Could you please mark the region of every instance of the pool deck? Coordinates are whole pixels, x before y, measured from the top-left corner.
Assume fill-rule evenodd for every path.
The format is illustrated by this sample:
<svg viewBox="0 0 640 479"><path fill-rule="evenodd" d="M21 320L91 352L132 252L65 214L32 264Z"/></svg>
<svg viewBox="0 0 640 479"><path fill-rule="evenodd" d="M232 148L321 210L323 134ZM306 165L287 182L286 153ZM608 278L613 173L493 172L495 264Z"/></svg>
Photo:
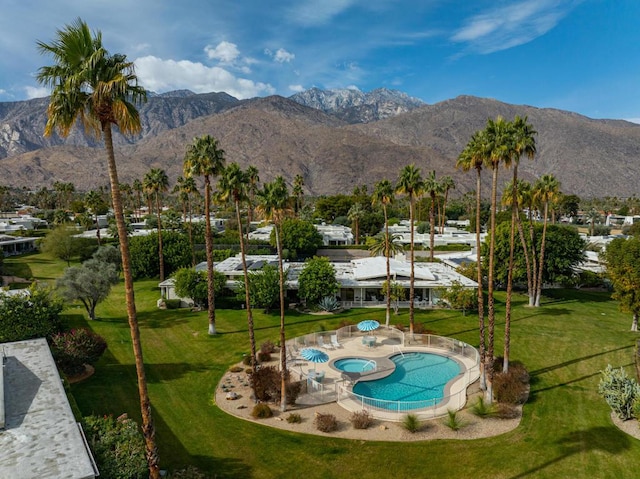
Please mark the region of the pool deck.
<svg viewBox="0 0 640 479"><path fill-rule="evenodd" d="M289 361L289 369L295 377L306 381L307 389L297 400L298 405L309 406L338 401L341 406L351 411L363 410L363 405L343 391L343 387L350 391L353 383L357 380L373 380L389 375L395 366L388 358L397 354L411 352L427 352L449 357L459 363L463 371L458 377L448 384L444 392L446 397L439 405L422 410L412 410L411 412L422 418L444 416L449 409L461 409L466 401L466 387L478 379L477 369L474 359L453 352L448 348L437 347L417 341L402 347L402 340L398 337L387 337L385 329L377 331L339 338L339 348L330 348L330 333L326 334L322 342L326 347L321 347L316 344L299 345L293 340L289 354L294 357L299 357L300 350L305 347L320 349L327 353L329 360L323 363L315 363L303 360ZM359 379L357 373L350 378L344 373L332 367L332 363L337 359L350 357L376 360L379 370L362 373ZM381 419L398 420L398 413L375 408L375 416ZM321 383L308 378L310 370L325 376ZM376 336L375 345L369 346L362 343L365 336ZM472 371L471 375L466 373Z"/></svg>

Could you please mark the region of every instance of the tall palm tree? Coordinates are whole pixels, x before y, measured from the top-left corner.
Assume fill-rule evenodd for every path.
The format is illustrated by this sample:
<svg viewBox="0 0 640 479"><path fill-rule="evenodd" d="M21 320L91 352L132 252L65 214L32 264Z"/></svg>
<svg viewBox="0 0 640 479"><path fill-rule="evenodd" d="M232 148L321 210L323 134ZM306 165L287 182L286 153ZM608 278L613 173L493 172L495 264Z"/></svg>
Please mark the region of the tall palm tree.
<svg viewBox="0 0 640 479"><path fill-rule="evenodd" d="M188 219L188 233L192 257L192 265L196 266L195 250L193 241L192 214L192 195L198 195L198 190L194 177L185 177L181 176L177 178L176 186L174 188L174 192L178 191L183 205L183 216Z"/></svg>
<svg viewBox="0 0 640 479"><path fill-rule="evenodd" d="M499 167L511 158L512 151L510 146L511 138L511 132L510 123L498 116L496 120L488 119L485 131L489 146L489 153L486 164L492 169L492 179L490 225L490 234L488 276L488 330L487 353L487 362L485 366L487 374L487 389L486 398L487 402L492 403L493 399L492 389L493 377L495 318L494 284L495 263L495 242L498 174Z"/></svg>
<svg viewBox="0 0 640 479"><path fill-rule="evenodd" d="M224 170L219 181L218 186L219 199L222 201L231 201L235 206L236 217L238 228L238 233L239 237L245 289L245 306L247 313L247 318L251 351L251 364L252 372L255 376L257 369L256 346L254 330L254 325L251 306L249 280L246 258L245 238L243 232L240 210L241 204L247 201L247 195L248 181L246 173L235 162L228 165ZM255 387L255 382L253 382L254 396L257 397Z"/></svg>
<svg viewBox="0 0 640 479"><path fill-rule="evenodd" d="M163 254L162 231L160 193L167 191L169 184L168 177L165 171L159 168L152 168L145 176L143 180L143 185L148 194L153 195L155 199L157 218L158 240L159 268L160 282L164 281L164 259Z"/></svg>
<svg viewBox="0 0 640 479"><path fill-rule="evenodd" d="M446 209L448 198L448 194L451 189L455 189L455 183L453 179L450 175L446 175L441 178L440 183L442 189L443 195L443 201L441 221L441 226L440 230L441 234L444 233L444 230L446 218Z"/></svg>
<svg viewBox="0 0 640 479"><path fill-rule="evenodd" d="M257 192L258 204L259 211L264 215L265 219L273 222L274 228L278 260L280 299L280 343L281 347L280 358L281 380L281 410L286 412L286 394L288 375L286 359L285 309L285 279L282 256L282 245L280 239L280 232L282 221L289 210L289 205L290 199L287 187L282 176L278 176L273 182L265 184L262 190Z"/></svg>
<svg viewBox="0 0 640 479"><path fill-rule="evenodd" d="M388 212L387 207L394 202L394 188L389 180L383 179L375 184L375 188L372 197L372 205L378 204L382 205L384 217L384 226L385 230L384 237L384 253L386 260L386 280L388 285L391 285L390 262L390 243L388 219ZM390 290L388 286L386 294L386 302L385 325L388 329L390 323L391 297Z"/></svg>
<svg viewBox="0 0 640 479"><path fill-rule="evenodd" d="M185 156L183 170L185 178L190 178L201 175L204 179L205 191L204 198L205 232L205 245L207 265L207 275L208 281L207 285L208 297L208 335L216 335L216 329L214 281L213 244L210 213L211 193L211 178L219 175L223 171L225 163L224 150L220 149L216 139L208 135L195 138L188 147Z"/></svg>
<svg viewBox="0 0 640 479"><path fill-rule="evenodd" d="M142 348L136 312L130 254L113 146L112 125L116 125L121 133L128 134L140 131L140 117L135 105L146 99L146 92L138 83L133 63L128 61L125 55L108 53L102 44L102 34L98 31L93 35L85 22L78 18L75 22L56 32L56 40L48 44L41 41L37 43L40 53L53 56L54 65L39 68L37 79L40 83L53 88L48 107L48 118L45 128L45 136L57 131L63 136L67 136L79 119L85 129L103 138L106 150L112 200L120 243L127 310L137 375L146 453L151 478L156 479L160 477L154 427L144 367Z"/></svg>
<svg viewBox="0 0 640 479"><path fill-rule="evenodd" d="M401 169L399 178L396 187L396 192L407 195L409 199L410 209L410 283L409 306L410 334L413 339L414 327L414 299L415 295L414 286L415 279L414 260L414 228L415 200L424 192L424 182L421 175L420 169L415 166L415 164L410 164Z"/></svg>
<svg viewBox="0 0 640 479"><path fill-rule="evenodd" d="M538 278L536 284L535 306L540 307L544 264L544 259L547 225L548 221L549 205L559 193L560 183L553 175L547 174L537 180L534 186L534 196L543 208L543 229L540 250L538 270Z"/></svg>
<svg viewBox="0 0 640 479"><path fill-rule="evenodd" d="M437 197L441 190L441 185L437 179L435 170L432 170L427 176L424 181L424 191L428 193L431 199L430 210L430 260L434 261L435 235L436 224L435 215L435 206Z"/></svg>
<svg viewBox="0 0 640 479"><path fill-rule="evenodd" d="M86 206L90 209L93 215L96 228L96 235L98 246L102 246L101 245L100 227L98 223L98 212L101 206L103 206L104 202L101 194L94 190L90 190L85 196L85 202Z"/></svg>
<svg viewBox="0 0 640 479"><path fill-rule="evenodd" d="M247 221L247 232L249 232L250 225L253 220L253 211L255 204L255 197L259 189L259 185L260 181L259 172L258 168L253 165L249 165L246 171L247 181L248 212L247 213L248 218Z"/></svg>
<svg viewBox="0 0 640 479"><path fill-rule="evenodd" d="M144 190L142 183L139 179L135 179L132 184L132 189L136 194L137 201L136 206L136 218L139 222L140 218L140 214L142 205L142 194Z"/></svg>
<svg viewBox="0 0 640 479"><path fill-rule="evenodd" d="M302 207L303 190L304 184L304 179L302 175L298 174L294 177L292 194L295 198L295 211L296 215L299 215L300 210Z"/></svg>
<svg viewBox="0 0 640 479"><path fill-rule="evenodd" d="M484 314L483 281L480 238L482 226L481 223L481 172L489 153L489 146L485 131L481 130L474 133L463 151L460 155L455 166L466 172L472 169L476 169L476 255L477 277L478 289L477 287L478 310L479 334L480 376L482 389L486 391L486 378L484 365L486 361L485 354L486 337Z"/></svg>
<svg viewBox="0 0 640 479"><path fill-rule="evenodd" d="M364 217L365 213L364 209L360 203L354 203L348 211L347 217L355 226L355 244L359 246L359 236L360 238L359 228L360 220Z"/></svg>
<svg viewBox="0 0 640 479"><path fill-rule="evenodd" d="M511 152L510 157L506 159L505 167L513 166L513 177L511 187L511 194L512 198L511 205L511 218L509 244L510 245L508 266L506 300L505 307L505 326L503 372L508 372L510 351L510 341L511 309L512 298L516 224L519 219L519 207L517 190L518 184L517 170L520 158L524 155L529 159L533 159L536 151L534 136L536 132L531 125L527 123L527 117L523 118L516 116L510 126L511 132L511 140L509 146Z"/></svg>

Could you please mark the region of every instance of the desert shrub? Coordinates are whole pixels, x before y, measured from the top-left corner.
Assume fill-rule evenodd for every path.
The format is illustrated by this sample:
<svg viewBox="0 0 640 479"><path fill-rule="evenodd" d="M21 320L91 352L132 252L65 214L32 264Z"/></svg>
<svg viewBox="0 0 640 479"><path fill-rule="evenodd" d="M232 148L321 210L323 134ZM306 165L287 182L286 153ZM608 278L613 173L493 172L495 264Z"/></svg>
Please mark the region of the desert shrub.
<svg viewBox="0 0 640 479"><path fill-rule="evenodd" d="M336 430L338 426L337 420L334 414L322 414L318 413L315 418L314 423L316 427L319 431L328 433Z"/></svg>
<svg viewBox="0 0 640 479"><path fill-rule="evenodd" d="M444 424L452 430L457 431L463 427L464 423L458 415L458 411L454 410L447 410L447 416L444 421Z"/></svg>
<svg viewBox="0 0 640 479"><path fill-rule="evenodd" d="M408 414L403 417L402 423L402 427L409 432L414 433L420 430L421 424L417 416L413 414Z"/></svg>
<svg viewBox="0 0 640 479"><path fill-rule="evenodd" d="M291 413L287 416L286 421L291 424L296 423L301 423L302 421L300 414L296 413Z"/></svg>
<svg viewBox="0 0 640 479"><path fill-rule="evenodd" d="M271 353L263 351L259 351L257 355L259 363L260 362L261 363L271 361L272 355L271 357Z"/></svg>
<svg viewBox="0 0 640 479"><path fill-rule="evenodd" d="M136 423L124 414L115 419L111 416L88 416L83 419L83 428L88 442L91 448L99 470L101 479L141 479L149 476L148 465L146 461L144 439Z"/></svg>
<svg viewBox="0 0 640 479"><path fill-rule="evenodd" d="M106 341L100 336L85 328L80 328L67 332L54 334L50 341L52 354L57 365L65 374L71 376L79 374L83 372L86 364L95 364L104 352L107 346Z"/></svg>
<svg viewBox="0 0 640 479"><path fill-rule="evenodd" d="M174 471L167 477L170 479L206 479L209 477L203 472L194 466L187 466L186 468Z"/></svg>
<svg viewBox="0 0 640 479"><path fill-rule="evenodd" d="M518 404L523 404L526 400L528 392L529 374L525 367L519 363L510 364L509 371L505 373L501 371L501 366L500 361L496 361L494 368L500 368L500 372L495 374L493 384L494 396L499 403Z"/></svg>
<svg viewBox="0 0 640 479"><path fill-rule="evenodd" d="M272 417L273 413L271 409L268 404L262 403L257 403L253 408L251 412L251 416L257 419L262 419Z"/></svg>
<svg viewBox="0 0 640 479"><path fill-rule="evenodd" d="M252 357L250 354L246 354L248 355L243 356L242 363L246 366L250 366L252 361Z"/></svg>
<svg viewBox="0 0 640 479"><path fill-rule="evenodd" d="M286 392L287 404L291 405L295 404L301 392L302 388L302 384L299 380L295 382L286 382Z"/></svg>
<svg viewBox="0 0 640 479"><path fill-rule="evenodd" d="M472 406L471 410L473 414L479 417L483 418L491 416L495 414L495 408L493 405L489 405L485 402L483 397L479 397L477 402Z"/></svg>
<svg viewBox="0 0 640 479"><path fill-rule="evenodd" d="M640 397L640 387L636 381L628 376L623 368L615 369L610 364L603 372L598 388L598 392L605 400L617 417L623 420L629 419L633 417L634 402Z"/></svg>
<svg viewBox="0 0 640 479"><path fill-rule="evenodd" d="M229 369L229 372L234 373L238 373L243 371L245 369L240 366L234 366Z"/></svg>
<svg viewBox="0 0 640 479"><path fill-rule="evenodd" d="M339 303L337 299L333 296L326 296L321 298L318 304L320 309L327 312L331 312L335 311L339 309Z"/></svg>
<svg viewBox="0 0 640 479"><path fill-rule="evenodd" d="M257 370L255 374L251 371L248 371L250 385L255 389L257 400L267 402L279 402L281 398L281 386L282 384L280 372L275 366L264 366ZM286 392L288 404L294 404L298 397L301 391L301 382L288 383L289 375L287 372L287 381Z"/></svg>
<svg viewBox="0 0 640 479"><path fill-rule="evenodd" d="M495 411L495 416L501 419L514 419L519 417L520 413L517 406L510 404L505 403L501 403L496 406Z"/></svg>
<svg viewBox="0 0 640 479"><path fill-rule="evenodd" d="M366 429L372 424L373 420L372 416L370 415L368 411L365 410L361 411L353 412L350 418L350 421L354 429Z"/></svg>
<svg viewBox="0 0 640 479"><path fill-rule="evenodd" d="M270 340L266 340L261 344L260 351L264 353L268 353L271 354L275 352L276 351L276 347L274 343Z"/></svg>
<svg viewBox="0 0 640 479"><path fill-rule="evenodd" d="M165 299L164 302L167 310L168 309L179 309L181 304L181 300L179 299Z"/></svg>

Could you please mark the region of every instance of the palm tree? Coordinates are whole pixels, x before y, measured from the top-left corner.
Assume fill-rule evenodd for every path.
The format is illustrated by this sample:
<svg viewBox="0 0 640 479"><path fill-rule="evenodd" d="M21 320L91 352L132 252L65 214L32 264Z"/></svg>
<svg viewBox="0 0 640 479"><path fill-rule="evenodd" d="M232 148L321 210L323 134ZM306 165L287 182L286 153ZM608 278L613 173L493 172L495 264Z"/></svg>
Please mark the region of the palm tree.
<svg viewBox="0 0 640 479"><path fill-rule="evenodd" d="M164 261L163 254L162 231L160 195L161 192L166 192L169 184L167 175L165 171L159 168L153 168L144 176L143 183L144 188L149 194L154 196L155 200L157 217L158 241L159 268L160 282L164 281Z"/></svg>
<svg viewBox="0 0 640 479"><path fill-rule="evenodd" d="M102 44L102 34L98 31L93 36L87 24L78 18L75 22L56 32L57 39L48 44L40 41L36 44L41 53L51 55L55 61L54 65L40 68L36 79L41 83L52 88L48 109L48 118L45 128L45 136L57 131L66 137L79 119L83 127L98 136L102 136L106 149L113 207L119 234L128 318L136 367L146 454L151 478L156 479L160 477L154 427L147 387L140 336L136 312L130 254L113 146L112 125L116 125L123 134L135 133L140 130L140 117L135 105L146 99L146 91L138 85L133 63L128 61L125 55L108 53Z"/></svg>
<svg viewBox="0 0 640 479"><path fill-rule="evenodd" d="M365 213L364 209L360 203L354 203L348 211L347 217L355 226L355 244L358 245L360 236L359 231L359 224L360 220L364 217Z"/></svg>
<svg viewBox="0 0 640 479"><path fill-rule="evenodd" d="M135 179L132 184L132 189L136 194L137 199L136 210L136 218L139 222L140 218L140 213L142 205L142 193L144 189L142 183L139 179Z"/></svg>
<svg viewBox="0 0 640 479"><path fill-rule="evenodd" d="M440 183L443 194L443 201L441 222L441 226L440 230L441 234L444 233L444 229L446 217L446 209L448 198L448 194L451 189L455 189L455 183L453 179L450 175L446 175L441 178Z"/></svg>
<svg viewBox="0 0 640 479"><path fill-rule="evenodd" d="M247 224L247 234L249 231L250 225L253 220L253 212L255 200L255 197L259 189L259 184L260 180L258 168L251 164L246 170L247 182L248 210L247 217L248 215Z"/></svg>
<svg viewBox="0 0 640 479"><path fill-rule="evenodd" d="M266 219L274 223L274 228L278 260L280 296L280 343L281 347L280 358L281 380L281 410L286 412L286 390L288 375L286 359L285 309L285 279L282 256L282 245L280 239L280 231L283 219L289 208L289 195L287 187L282 176L278 176L272 183L265 184L262 190L257 192L258 202L258 207Z"/></svg>
<svg viewBox="0 0 640 479"><path fill-rule="evenodd" d="M482 286L483 282L480 239L481 233L481 175L482 169L488 155L488 143L485 131L477 131L472 137L459 157L455 166L466 172L472 169L476 169L476 250L478 310L479 332L479 354L481 359L480 366L481 389L486 390L486 378L484 365L486 361L485 354L485 331L483 290Z"/></svg>
<svg viewBox="0 0 640 479"><path fill-rule="evenodd" d="M194 177L185 177L181 176L177 178L176 186L174 188L174 192L178 192L183 206L183 216L188 219L188 233L192 257L192 265L196 266L195 250L193 241L192 214L192 195L198 195L198 190Z"/></svg>
<svg viewBox="0 0 640 479"><path fill-rule="evenodd" d="M95 190L90 190L85 196L85 202L86 206L90 209L93 214L96 227L96 234L98 246L102 245L101 244L100 227L98 223L98 212L100 207L104 205L104 202L101 195Z"/></svg>
<svg viewBox="0 0 640 479"><path fill-rule="evenodd" d="M372 205L380 204L382 205L384 216L384 226L385 230L384 237L384 253L386 260L386 276L387 284L391 284L390 263L390 253L391 255L390 245L391 241L389 236L388 213L387 207L394 202L394 188L389 180L384 179L375 184L375 188L372 197ZM387 288L386 301L386 305L385 326L388 328L390 324L391 299L390 288Z"/></svg>
<svg viewBox="0 0 640 479"><path fill-rule="evenodd" d="M424 183L419 168L416 168L415 164L405 166L401 171L396 187L396 192L407 195L410 203L410 282L409 305L410 334L413 339L414 325L414 284L415 280L414 261L414 220L415 200L424 192Z"/></svg>
<svg viewBox="0 0 640 479"><path fill-rule="evenodd" d="M242 171L238 164L234 162L228 165L222 173L218 186L219 198L221 202L230 201L235 205L236 219L238 227L238 232L240 244L245 290L245 305L247 313L247 318L251 351L251 363L252 371L254 378L257 370L256 351L256 347L253 318L250 297L250 292L248 271L246 257L245 239L242 226L240 211L240 204L247 201L247 193L248 181L246 173ZM257 398L255 387L255 382L253 382L254 396Z"/></svg>
<svg viewBox="0 0 640 479"><path fill-rule="evenodd" d="M302 175L298 174L294 177L293 185L293 189L292 193L295 198L295 212L297 216L302 206L303 191L304 183L304 179Z"/></svg>
<svg viewBox="0 0 640 479"><path fill-rule="evenodd" d="M441 190L441 185L437 179L435 169L426 176L424 183L424 191L429 193L431 199L430 210L430 260L434 262L435 234L436 225L435 214L435 207L437 196Z"/></svg>
<svg viewBox="0 0 640 479"><path fill-rule="evenodd" d="M519 207L517 190L518 184L517 169L520 158L525 154L529 159L533 159L536 151L534 136L536 132L531 125L527 123L527 117L523 118L516 116L511 124L511 134L512 136L510 144L511 154L505 163L505 167L513 166L513 178L511 186L511 212L512 210L509 241L510 249L508 264L507 285L505 309L505 326L503 372L508 372L509 365L510 345L510 326L513 280L514 257L515 247L515 235L516 223L519 219Z"/></svg>
<svg viewBox="0 0 640 479"><path fill-rule="evenodd" d="M544 257L549 204L559 192L560 184L553 175L547 174L537 180L534 186L534 196L543 207L543 228L540 251L538 270L538 278L536 284L536 293L534 306L539 307L541 298L542 285L544 265Z"/></svg>
<svg viewBox="0 0 640 479"><path fill-rule="evenodd" d="M205 228L205 245L207 265L207 275L208 281L207 285L208 297L208 335L216 335L215 319L214 266L212 249L213 245L210 216L211 188L211 178L217 176L223 171L225 162L224 151L219 146L217 140L209 135L205 135L194 139L187 149L185 156L183 169L185 178L191 178L195 176L203 176L205 188L204 202Z"/></svg>

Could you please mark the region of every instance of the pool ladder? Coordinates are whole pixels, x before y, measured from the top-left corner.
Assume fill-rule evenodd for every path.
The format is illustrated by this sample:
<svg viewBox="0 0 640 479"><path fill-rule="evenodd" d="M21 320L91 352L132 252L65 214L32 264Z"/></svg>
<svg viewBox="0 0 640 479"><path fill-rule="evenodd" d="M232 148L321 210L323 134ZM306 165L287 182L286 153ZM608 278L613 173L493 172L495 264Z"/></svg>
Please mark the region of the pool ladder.
<svg viewBox="0 0 640 479"><path fill-rule="evenodd" d="M392 353L396 351L397 350L404 359L404 354L401 348L401 346L397 345L393 345L392 352Z"/></svg>
<svg viewBox="0 0 640 479"><path fill-rule="evenodd" d="M373 365L373 371L377 371L377 365L376 361L372 360L369 360L364 364L362 370L363 368L363 372L369 364Z"/></svg>

